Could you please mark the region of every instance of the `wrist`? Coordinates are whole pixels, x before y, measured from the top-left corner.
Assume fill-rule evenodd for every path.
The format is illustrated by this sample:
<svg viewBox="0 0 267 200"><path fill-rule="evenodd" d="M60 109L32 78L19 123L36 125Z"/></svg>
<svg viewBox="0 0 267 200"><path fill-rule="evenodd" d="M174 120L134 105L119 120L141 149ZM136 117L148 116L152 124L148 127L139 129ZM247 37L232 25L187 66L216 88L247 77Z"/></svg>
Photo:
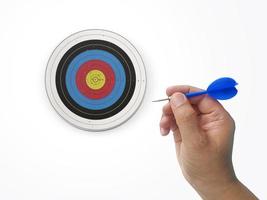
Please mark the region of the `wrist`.
<svg viewBox="0 0 267 200"><path fill-rule="evenodd" d="M208 187L211 187L207 190L197 190L197 191L202 198L204 200L227 200L231 199L240 200L257 200L258 198L245 186L235 177L233 177L233 179L228 182L225 182L221 184L210 186Z"/></svg>
<svg viewBox="0 0 267 200"><path fill-rule="evenodd" d="M219 177L212 179L214 180L209 180L209 182L194 182L194 184L191 184L199 194L202 198L204 200L224 200L226 195L227 194L231 192L232 190L236 190L240 183L236 177L234 176L230 177L227 177L229 178L223 177L219 178Z"/></svg>
<svg viewBox="0 0 267 200"><path fill-rule="evenodd" d="M230 180L225 182L223 181L217 184L216 183L212 185L212 184L205 188L205 190L198 190L199 193L203 200L225 200L230 198L226 198L231 194L238 188L240 183L236 177L233 177L232 180Z"/></svg>

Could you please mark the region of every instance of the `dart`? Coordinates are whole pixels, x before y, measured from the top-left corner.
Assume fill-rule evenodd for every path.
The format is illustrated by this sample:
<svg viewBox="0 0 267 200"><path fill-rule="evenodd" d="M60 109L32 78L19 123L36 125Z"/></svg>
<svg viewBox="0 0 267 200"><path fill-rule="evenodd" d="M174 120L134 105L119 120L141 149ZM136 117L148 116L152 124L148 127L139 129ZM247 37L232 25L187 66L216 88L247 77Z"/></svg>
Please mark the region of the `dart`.
<svg viewBox="0 0 267 200"><path fill-rule="evenodd" d="M225 100L229 99L233 97L237 94L238 91L235 86L238 84L234 79L227 77L222 77L224 78L220 78L214 81L208 86L207 90L200 91L196 92L187 93L184 95L188 98L190 98L198 96L205 94L207 94L211 97L218 100ZM171 97L166 98L152 101L153 102L158 102L163 101L170 100Z"/></svg>

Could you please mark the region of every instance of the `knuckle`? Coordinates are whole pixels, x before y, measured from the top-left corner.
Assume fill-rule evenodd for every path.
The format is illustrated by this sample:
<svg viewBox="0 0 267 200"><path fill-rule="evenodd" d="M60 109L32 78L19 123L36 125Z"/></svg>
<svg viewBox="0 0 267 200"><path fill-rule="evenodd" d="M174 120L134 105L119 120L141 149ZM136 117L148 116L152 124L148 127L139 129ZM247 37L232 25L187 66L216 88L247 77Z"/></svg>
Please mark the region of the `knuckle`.
<svg viewBox="0 0 267 200"><path fill-rule="evenodd" d="M168 104L164 105L162 108L162 112L165 113L167 112L168 108Z"/></svg>
<svg viewBox="0 0 267 200"><path fill-rule="evenodd" d="M165 116L164 115L160 121L160 126L167 126L165 125L169 124L169 118Z"/></svg>
<svg viewBox="0 0 267 200"><path fill-rule="evenodd" d="M233 132L234 134L236 127L235 122L233 118L230 116L228 119L228 123L230 132Z"/></svg>

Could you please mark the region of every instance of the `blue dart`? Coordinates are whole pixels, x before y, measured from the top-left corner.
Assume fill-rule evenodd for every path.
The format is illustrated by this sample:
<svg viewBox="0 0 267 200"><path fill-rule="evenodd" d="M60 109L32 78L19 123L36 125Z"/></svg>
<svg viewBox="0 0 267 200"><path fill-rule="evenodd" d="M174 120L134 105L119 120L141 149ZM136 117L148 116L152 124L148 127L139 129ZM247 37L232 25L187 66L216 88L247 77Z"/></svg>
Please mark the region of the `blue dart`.
<svg viewBox="0 0 267 200"><path fill-rule="evenodd" d="M225 100L229 99L233 97L237 94L238 91L235 86L238 84L234 79L227 77L222 77L224 78L220 78L214 81L208 86L207 90L200 91L196 92L188 93L185 94L187 98L191 98L197 96L204 95L202 94L207 94L211 97L215 99L221 100ZM154 102L158 102L168 100L170 100L170 97L166 98L153 101Z"/></svg>

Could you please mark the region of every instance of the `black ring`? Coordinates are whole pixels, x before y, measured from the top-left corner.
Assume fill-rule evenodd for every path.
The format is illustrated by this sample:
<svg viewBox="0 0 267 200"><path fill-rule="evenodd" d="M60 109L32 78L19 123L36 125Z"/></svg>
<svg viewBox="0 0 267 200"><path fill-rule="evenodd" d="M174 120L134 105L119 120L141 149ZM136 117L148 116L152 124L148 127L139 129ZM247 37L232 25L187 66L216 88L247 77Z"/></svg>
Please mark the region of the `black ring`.
<svg viewBox="0 0 267 200"><path fill-rule="evenodd" d="M59 62L56 74L56 85L57 91L61 100L64 104L69 110L83 118L96 120L101 119L105 119L113 116L120 112L129 102L133 96L136 84L136 76L134 67L132 62L128 55L118 46L110 42L102 40L89 40L78 43L67 51ZM114 55L121 63L125 71L126 79L126 84L123 92L120 98L115 103L108 107L104 109L96 110L92 110L81 106L75 102L69 94L67 89L65 80L68 67L71 61L79 54L87 50L91 50L93 49L104 50Z"/></svg>

